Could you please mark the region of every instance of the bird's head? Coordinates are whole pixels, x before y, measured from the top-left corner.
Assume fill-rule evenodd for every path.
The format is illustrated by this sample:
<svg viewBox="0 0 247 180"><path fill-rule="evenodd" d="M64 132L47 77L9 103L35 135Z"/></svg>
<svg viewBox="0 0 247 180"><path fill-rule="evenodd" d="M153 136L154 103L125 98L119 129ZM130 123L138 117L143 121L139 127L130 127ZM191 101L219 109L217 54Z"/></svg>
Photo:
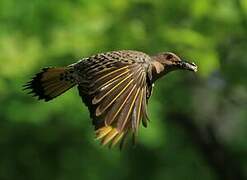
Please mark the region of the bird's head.
<svg viewBox="0 0 247 180"><path fill-rule="evenodd" d="M152 57L153 61L153 65L156 71L156 73L162 75L174 70L187 70L195 72L197 71L197 65L194 63L183 60L175 54L170 52L164 52Z"/></svg>

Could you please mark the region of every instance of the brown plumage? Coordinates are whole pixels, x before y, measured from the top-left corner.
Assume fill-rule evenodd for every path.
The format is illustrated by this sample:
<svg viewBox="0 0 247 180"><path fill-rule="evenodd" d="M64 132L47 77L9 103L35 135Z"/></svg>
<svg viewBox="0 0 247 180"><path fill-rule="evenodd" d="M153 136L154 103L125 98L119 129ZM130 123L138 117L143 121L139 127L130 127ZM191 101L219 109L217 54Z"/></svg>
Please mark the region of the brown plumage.
<svg viewBox="0 0 247 180"><path fill-rule="evenodd" d="M147 104L152 92L152 85L160 77L173 70L180 69L184 69L192 71L197 71L197 66L193 63L182 61L179 57L172 53L167 52L159 54L155 56L150 56L142 52L126 50L117 51L102 53L83 59L76 63L63 68L45 68L30 81L25 85L25 89L31 89L30 93L39 98L48 101L60 95L77 84L79 93L83 101L88 108L95 127L96 139L100 139L103 145L107 144L111 147L120 142L120 147L122 147L127 134L131 133L135 139L141 122L146 128L148 120L147 109Z"/></svg>

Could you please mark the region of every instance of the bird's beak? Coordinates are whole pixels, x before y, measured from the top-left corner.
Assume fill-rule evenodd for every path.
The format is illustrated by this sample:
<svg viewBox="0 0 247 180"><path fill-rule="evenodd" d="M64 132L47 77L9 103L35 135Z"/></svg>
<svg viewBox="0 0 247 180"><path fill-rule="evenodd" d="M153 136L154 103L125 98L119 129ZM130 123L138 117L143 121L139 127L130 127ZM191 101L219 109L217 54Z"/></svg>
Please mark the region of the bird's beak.
<svg viewBox="0 0 247 180"><path fill-rule="evenodd" d="M185 61L181 61L181 63L180 64L182 69L191 70L189 71L197 72L197 66L193 61L192 63Z"/></svg>

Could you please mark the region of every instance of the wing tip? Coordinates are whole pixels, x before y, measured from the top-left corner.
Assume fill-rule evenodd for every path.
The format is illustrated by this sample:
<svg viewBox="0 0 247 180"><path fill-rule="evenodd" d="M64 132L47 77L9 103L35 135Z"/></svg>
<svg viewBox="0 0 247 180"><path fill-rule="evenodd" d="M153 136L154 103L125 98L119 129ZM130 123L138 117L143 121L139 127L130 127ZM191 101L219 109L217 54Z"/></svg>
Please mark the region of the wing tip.
<svg viewBox="0 0 247 180"><path fill-rule="evenodd" d="M101 140L101 145L104 146L108 145L108 146L110 149L114 147L118 144L119 144L120 149L122 149L126 134L128 133L126 132L122 132L120 131L116 128L112 126L107 126L107 125L100 128L95 131L96 135L96 140Z"/></svg>

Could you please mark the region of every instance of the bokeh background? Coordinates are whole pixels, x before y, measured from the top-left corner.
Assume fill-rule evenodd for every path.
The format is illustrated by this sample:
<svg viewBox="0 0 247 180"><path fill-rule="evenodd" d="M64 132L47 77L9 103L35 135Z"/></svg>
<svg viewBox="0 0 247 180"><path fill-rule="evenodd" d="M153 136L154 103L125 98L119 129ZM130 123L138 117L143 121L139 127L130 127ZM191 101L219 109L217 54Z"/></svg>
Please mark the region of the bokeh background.
<svg viewBox="0 0 247 180"><path fill-rule="evenodd" d="M93 180L116 179L123 180L127 179L158 180L188 180L247 179L247 0L115 0L51 0L0 0L0 180L75 180L84 179ZM94 139L93 129L86 106L82 104L76 89L71 90L67 93L51 102L47 103L38 101L24 93L21 86L35 73L42 67L51 66L64 66L75 62L81 58L100 52L115 50L130 49L143 51L149 54L153 54L163 51L172 51L183 57L198 64L199 68L198 73L186 72L173 72L157 82L149 106L149 114L151 121L147 129L141 127L137 144L133 149L129 144L123 151L102 147Z"/></svg>

